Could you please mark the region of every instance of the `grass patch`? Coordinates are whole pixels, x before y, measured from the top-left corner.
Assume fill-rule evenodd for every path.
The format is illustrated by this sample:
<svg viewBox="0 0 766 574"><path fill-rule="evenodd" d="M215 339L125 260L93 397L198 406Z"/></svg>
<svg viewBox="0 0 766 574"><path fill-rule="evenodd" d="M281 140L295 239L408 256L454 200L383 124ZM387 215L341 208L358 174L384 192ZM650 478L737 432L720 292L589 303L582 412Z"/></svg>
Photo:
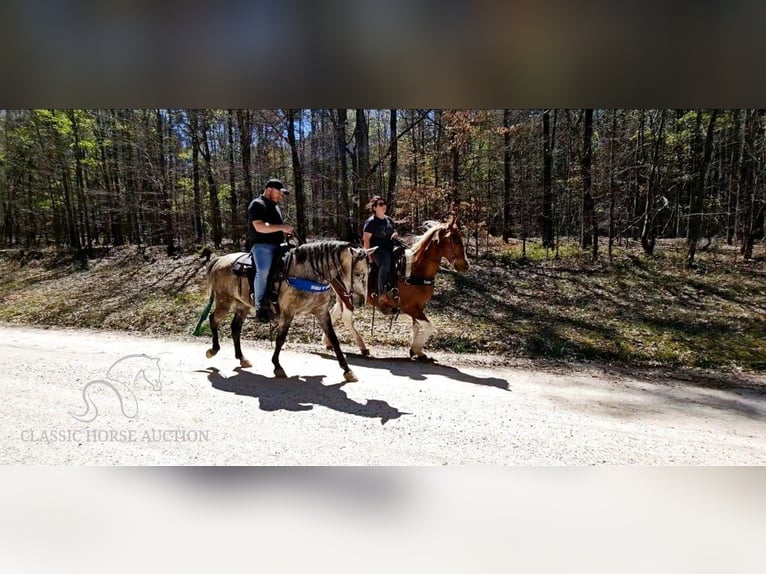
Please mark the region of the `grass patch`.
<svg viewBox="0 0 766 574"><path fill-rule="evenodd" d="M522 258L520 244L495 244L471 260L472 268L464 275L446 269L438 274L435 294L426 311L436 330L426 348L463 353L484 353L549 360L590 361L641 366L684 367L756 372L766 371L766 271L764 261L742 262L732 248L700 253L697 270L686 269L684 242L659 240L655 257L645 257L636 245L616 247L611 265L602 247L602 258L595 262L574 243L562 243L557 260L538 243L528 242L527 259ZM23 259L0 255L0 321L22 324L119 329L163 335L191 334L207 301L204 260L193 254L172 259L161 250L112 249L108 256L89 261L86 270L81 262L45 252ZM355 314L356 324L368 345L409 346L411 321L405 316L393 321L382 315L363 308ZM292 342L318 343L321 331L311 317L297 318L289 334ZM268 327L247 320L243 333L244 338L269 338ZM355 342L341 324L337 333L345 348L355 348ZM205 322L202 335L211 335ZM228 335L228 321L222 329Z"/></svg>

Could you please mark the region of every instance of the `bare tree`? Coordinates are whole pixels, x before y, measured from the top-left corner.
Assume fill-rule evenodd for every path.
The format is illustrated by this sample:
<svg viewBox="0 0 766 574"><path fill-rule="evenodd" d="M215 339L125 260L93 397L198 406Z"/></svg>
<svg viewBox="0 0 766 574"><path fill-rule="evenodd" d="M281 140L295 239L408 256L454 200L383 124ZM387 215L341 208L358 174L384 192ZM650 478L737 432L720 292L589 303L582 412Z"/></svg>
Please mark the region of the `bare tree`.
<svg viewBox="0 0 766 574"><path fill-rule="evenodd" d="M390 109L389 135L390 139L389 154L389 169L386 199L392 214L394 209L395 193L398 171L398 140L400 136L397 133L397 109Z"/></svg>
<svg viewBox="0 0 766 574"><path fill-rule="evenodd" d="M691 189L689 223L687 266L693 267L697 246L700 236L703 206L703 195L707 173L712 154L714 129L719 110L715 109L711 113L708 125L703 157L695 174L695 178ZM697 116L697 128L695 138L695 146L698 150L701 137L700 126L702 112L700 109Z"/></svg>
<svg viewBox="0 0 766 574"><path fill-rule="evenodd" d="M542 115L543 125L543 192L542 215L542 243L545 248L554 248L553 210L552 175L552 140L550 126L550 110L545 110Z"/></svg>
<svg viewBox="0 0 766 574"><path fill-rule="evenodd" d="M307 233L306 217L305 212L305 201L303 185L303 171L296 141L295 128L296 117L302 113L302 110L290 109L287 112L287 119L288 139L291 151L296 207L296 225L298 233L300 237L306 237Z"/></svg>
<svg viewBox="0 0 766 574"><path fill-rule="evenodd" d="M664 140L665 110L660 110L659 128L655 136L654 149L652 160L650 175L648 180L641 238L641 243L644 250L648 255L652 255L654 251L656 241L655 224L655 220L659 212L655 205L658 165L659 167L660 157L661 145Z"/></svg>
<svg viewBox="0 0 766 574"><path fill-rule="evenodd" d="M581 171L583 183L582 205L583 221L581 240L582 249L592 246L592 258L597 260L598 252L598 224L596 219L595 204L592 192L592 144L593 122L593 109L586 109L584 118L583 143L583 152L581 166Z"/></svg>
<svg viewBox="0 0 766 574"><path fill-rule="evenodd" d="M337 121L335 122L336 134L336 161L338 168L338 187L340 194L340 211L338 215L338 233L340 237L348 241L352 241L354 237L351 224L351 208L349 198L348 180L347 145L346 139L347 109L337 109Z"/></svg>

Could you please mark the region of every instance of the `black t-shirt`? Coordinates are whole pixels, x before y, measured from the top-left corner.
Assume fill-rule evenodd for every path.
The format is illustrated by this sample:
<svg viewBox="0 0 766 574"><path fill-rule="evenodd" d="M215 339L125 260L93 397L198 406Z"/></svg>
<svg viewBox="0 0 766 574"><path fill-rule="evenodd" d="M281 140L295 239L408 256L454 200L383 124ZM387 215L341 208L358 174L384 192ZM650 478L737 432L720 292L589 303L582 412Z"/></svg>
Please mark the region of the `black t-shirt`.
<svg viewBox="0 0 766 574"><path fill-rule="evenodd" d="M284 233L281 231L270 233L260 233L255 230L253 226L253 221L260 220L273 225L283 223L283 216L277 204L262 195L252 200L248 207L248 223L247 230L248 244L258 243L273 244L278 245L284 242Z"/></svg>
<svg viewBox="0 0 766 574"><path fill-rule="evenodd" d="M384 215L384 219L380 219L373 215L366 220L363 228L363 232L367 232L372 234L370 241L370 247L378 247L389 251L393 250L394 244L391 237L395 231L393 223L390 217Z"/></svg>

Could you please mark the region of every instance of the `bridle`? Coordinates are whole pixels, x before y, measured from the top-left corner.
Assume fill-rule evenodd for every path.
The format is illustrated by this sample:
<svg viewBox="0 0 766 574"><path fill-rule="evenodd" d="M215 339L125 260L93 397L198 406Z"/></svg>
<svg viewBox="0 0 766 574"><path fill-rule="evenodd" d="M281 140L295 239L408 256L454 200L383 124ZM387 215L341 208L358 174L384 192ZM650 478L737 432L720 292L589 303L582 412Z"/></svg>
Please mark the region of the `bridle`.
<svg viewBox="0 0 766 574"><path fill-rule="evenodd" d="M454 267L458 257L456 253L455 252L455 246L454 241L452 237L451 236L449 240L450 246L450 252L452 257L446 257L446 258L450 263L453 267Z"/></svg>
<svg viewBox="0 0 766 574"><path fill-rule="evenodd" d="M347 288L343 281L342 281L337 277L333 278L330 282L335 291L338 296L349 310L353 311L354 307L351 293L353 290L354 272L354 268L357 262L354 255L352 247L348 247L351 257L351 271L349 280L350 284L350 288Z"/></svg>

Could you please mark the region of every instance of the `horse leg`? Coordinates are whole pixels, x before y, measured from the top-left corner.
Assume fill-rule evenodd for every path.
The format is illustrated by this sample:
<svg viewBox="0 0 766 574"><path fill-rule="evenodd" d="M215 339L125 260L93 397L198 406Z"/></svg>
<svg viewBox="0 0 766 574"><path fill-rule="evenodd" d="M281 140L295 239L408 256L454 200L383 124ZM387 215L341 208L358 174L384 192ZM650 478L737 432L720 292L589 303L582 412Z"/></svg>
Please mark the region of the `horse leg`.
<svg viewBox="0 0 766 574"><path fill-rule="evenodd" d="M220 298L216 298L216 307L214 311L210 316L209 324L210 324L212 335L212 347L206 353L206 358L211 358L217 354L220 349L218 328L221 321L226 315L228 313L231 304L229 302L225 302Z"/></svg>
<svg viewBox="0 0 766 574"><path fill-rule="evenodd" d="M330 312L331 321L337 324L338 317L342 317L343 322L352 334L363 356L369 356L370 352L366 347L365 343L360 334L355 328L353 320L353 312L339 301L337 301ZM332 345L327 335L324 335L323 342L327 349L333 349Z"/></svg>
<svg viewBox="0 0 766 574"><path fill-rule="evenodd" d="M326 308L322 311L315 314L325 334L325 336L330 342L340 365L344 372L344 379L348 382L356 382L358 379L349 367L346 359L342 351L336 334L333 327L328 310Z"/></svg>
<svg viewBox="0 0 766 574"><path fill-rule="evenodd" d="M340 300L337 300L330 312L331 322L337 322L338 318L342 315L342 310L346 308L342 304ZM323 334L323 343L326 349L332 349L332 345L329 339L326 334Z"/></svg>
<svg viewBox="0 0 766 574"><path fill-rule="evenodd" d="M275 344L275 349L272 358L272 362L274 365L274 373L277 378L288 378L279 361L279 355L282 347L286 339L289 328L293 319L293 314L289 313L283 305L282 307Z"/></svg>
<svg viewBox="0 0 766 574"><path fill-rule="evenodd" d="M247 368L252 366L251 362L244 357L241 348L240 337L243 323L246 318L248 309L245 307L238 306L231 324L231 331L235 349L235 357L240 360L240 367Z"/></svg>
<svg viewBox="0 0 766 574"><path fill-rule="evenodd" d="M433 327L422 311L413 316L412 338L411 345L409 352L410 357L415 359L424 360L429 358L422 352L426 342L433 332Z"/></svg>
<svg viewBox="0 0 766 574"><path fill-rule="evenodd" d="M365 356L369 356L370 352L367 348L364 341L354 325L353 316L353 312L343 305L342 312L342 317L345 325L353 335L362 355Z"/></svg>

